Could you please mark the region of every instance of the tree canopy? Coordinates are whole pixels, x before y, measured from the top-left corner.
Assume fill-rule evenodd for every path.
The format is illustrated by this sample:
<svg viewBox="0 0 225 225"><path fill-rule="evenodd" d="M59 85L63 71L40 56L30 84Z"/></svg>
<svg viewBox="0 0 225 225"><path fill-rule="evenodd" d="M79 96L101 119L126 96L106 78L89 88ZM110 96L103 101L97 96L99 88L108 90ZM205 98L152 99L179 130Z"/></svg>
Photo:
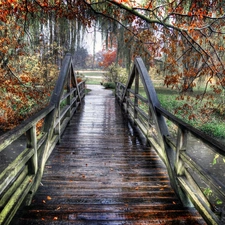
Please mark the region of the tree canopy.
<svg viewBox="0 0 225 225"><path fill-rule="evenodd" d="M225 8L223 0L215 1L185 0L175 1L146 1L140 2L113 0L115 1L88 1L87 3L95 13L101 14L106 17L118 22L123 27L134 37L133 42L139 42L149 54L149 59L153 60L155 57L159 57L165 63L168 76L165 81L167 85L176 85L180 84L181 77L185 79L180 88L184 91L195 85L194 80L203 75L208 77L207 82L211 83L214 77L217 83L221 87L215 86L215 92L220 92L225 85L224 68L224 35L225 29L224 12ZM129 40L124 37L127 42Z"/></svg>
<svg viewBox="0 0 225 225"><path fill-rule="evenodd" d="M8 93L8 98L16 102L25 97L12 89L16 85L27 89L26 93L31 93L27 88L34 90L41 96L44 90L37 90L37 82L40 87L41 80L52 80L49 70L49 64L54 63L60 66L61 59L65 53L69 51L73 53L81 51L86 55L86 51L81 44L84 38L85 28L93 26L97 29L101 29L105 42L106 50L110 45L110 41L116 48L116 62L122 62L128 69L131 61L136 55L141 55L147 65L153 65L156 59L161 62L165 78L165 85L174 87L183 92L192 91L198 80L204 80L205 84L204 94L210 85L214 93L221 93L225 86L225 57L224 53L225 23L225 0L149 0L64 0L1 0L0 5L0 50L1 92ZM29 74L24 58L33 56L32 61L37 56L39 68L42 72L40 77ZM4 118L7 107L1 100L1 106L4 110L0 114L0 119ZM17 96L16 98L11 96L14 92ZM75 53L74 58L79 57ZM196 96L200 100L202 96Z"/></svg>
<svg viewBox="0 0 225 225"><path fill-rule="evenodd" d="M61 18L66 18L67 20L78 21L84 26L91 26L97 23L107 30L107 36L119 31L122 26L125 30L123 39L126 43L132 38L132 44L138 43L138 45L142 44L142 46L152 59L155 57L161 57L173 75L167 79L167 84L178 82L179 78L183 75L194 78L200 76L207 71L208 77L217 77L220 83L223 87L225 82L224 75L224 39L225 29L224 12L225 8L223 0L208 0L203 2L199 0L153 0L149 1L109 0L72 0L66 0L62 1L58 0L47 1L39 0L32 1L18 0L8 0L0 2L1 39L0 51L3 59L1 65L5 65L4 56L8 59L14 49L14 51L24 47L24 43L20 42L22 37L26 32L27 39L31 39L29 31L34 18L43 23L54 20ZM177 65L184 67L180 71L175 69ZM18 31L12 34L10 30Z"/></svg>

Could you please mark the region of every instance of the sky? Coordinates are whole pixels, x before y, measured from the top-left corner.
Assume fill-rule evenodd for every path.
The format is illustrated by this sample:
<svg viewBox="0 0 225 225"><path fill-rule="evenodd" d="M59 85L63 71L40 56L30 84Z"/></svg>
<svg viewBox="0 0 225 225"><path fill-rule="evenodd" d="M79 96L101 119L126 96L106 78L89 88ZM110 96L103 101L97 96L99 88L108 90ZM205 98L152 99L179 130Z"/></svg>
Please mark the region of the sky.
<svg viewBox="0 0 225 225"><path fill-rule="evenodd" d="M84 46L88 51L88 53L93 55L94 38L94 28L90 28L88 32L86 32L85 37L86 37L84 41ZM101 32L96 32L96 36L95 53L96 53L102 50L103 46L102 45Z"/></svg>

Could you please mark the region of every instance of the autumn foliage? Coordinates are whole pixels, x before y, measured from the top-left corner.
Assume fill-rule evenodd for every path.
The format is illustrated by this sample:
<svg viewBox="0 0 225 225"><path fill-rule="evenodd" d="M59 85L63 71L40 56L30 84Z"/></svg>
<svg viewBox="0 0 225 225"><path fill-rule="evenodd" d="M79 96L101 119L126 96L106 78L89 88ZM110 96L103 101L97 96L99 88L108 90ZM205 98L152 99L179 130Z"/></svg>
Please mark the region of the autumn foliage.
<svg viewBox="0 0 225 225"><path fill-rule="evenodd" d="M115 50L110 50L103 52L103 61L100 62L99 65L100 66L104 68L105 68L109 67L112 63L116 61L116 57L117 51Z"/></svg>
<svg viewBox="0 0 225 225"><path fill-rule="evenodd" d="M30 65L33 60L38 64L35 67L29 68L29 62L27 65L23 65L23 72L16 76L12 72L2 69L1 73L6 75L1 77L1 87L0 91L1 95L0 100L0 129L10 129L16 126L22 121L47 105L57 76L58 70L51 65L51 70L49 67L49 72L53 73L47 77L49 78L43 78L42 69L35 59L30 57L30 58L21 55L20 60L21 64L20 65L21 67L25 60L30 60ZM38 73L35 73L37 69Z"/></svg>
<svg viewBox="0 0 225 225"><path fill-rule="evenodd" d="M68 28L84 26L89 27L93 24L101 28L107 41L111 40L115 48L105 52L101 66L107 67L113 62L122 63L126 68L130 68L130 63L134 57L140 55L148 66L156 66L156 58L161 64L157 70L159 75L164 77L165 86L175 88L184 94L193 91L200 83L204 83L204 90L196 99L199 104L203 96L208 93L208 89L218 96L224 92L225 82L225 57L224 53L225 25L224 15L225 9L223 0L210 0L202 1L198 0L170 1L159 0L145 1L113 0L100 1L90 0L86 1L82 0L66 1L57 0L49 1L38 0L34 1L2 0L0 4L0 83L1 101L0 121L2 127L11 128L17 124L28 115L46 104L50 90L51 83L56 73L50 76L48 72L52 67L55 72L60 65L60 59L66 51L75 51L68 47L68 38L74 34L67 34L65 30L59 30L59 25L65 28L65 21L72 21L67 24ZM57 24L49 36L49 40L43 38L45 34L45 28L53 24ZM38 70L34 70L35 66L29 62L31 57L35 57ZM65 34L58 44L56 37ZM73 44L80 42L79 35ZM213 95L207 95L209 100ZM46 100L42 105L44 96Z"/></svg>
<svg viewBox="0 0 225 225"><path fill-rule="evenodd" d="M114 0L105 2L104 12L91 1L89 3L90 7L99 13L103 13L106 16L111 18L120 24L115 32L118 36L123 34L123 41L130 50L128 53L134 56L139 55L146 60L143 60L152 67L156 67L158 72L158 76L164 77L164 85L178 90L181 94L180 99L185 99L190 107L184 105L183 109L192 112L197 105L203 107L202 112L208 112L207 108L211 109L221 106L222 101L216 106L214 98L224 93L225 67L225 57L224 52L225 48L224 41L225 37L224 28L225 28L224 15L225 8L223 0L207 1L201 1L197 0L191 1L137 1L122 1ZM198 88L199 95L193 95L196 99L186 97ZM160 62L160 66L156 66L156 61ZM195 115L190 115L191 119L195 118ZM122 27L126 28L122 33ZM204 97L207 102L203 101Z"/></svg>

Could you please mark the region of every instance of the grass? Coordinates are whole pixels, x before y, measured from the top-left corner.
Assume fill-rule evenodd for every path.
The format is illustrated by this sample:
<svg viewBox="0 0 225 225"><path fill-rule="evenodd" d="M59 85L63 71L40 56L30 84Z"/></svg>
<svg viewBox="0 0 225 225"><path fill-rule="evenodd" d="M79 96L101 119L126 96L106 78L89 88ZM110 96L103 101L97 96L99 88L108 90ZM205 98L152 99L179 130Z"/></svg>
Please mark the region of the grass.
<svg viewBox="0 0 225 225"><path fill-rule="evenodd" d="M105 71L83 71L79 72L80 74L80 75L84 76L86 80L86 84L97 85L98 85L102 82L103 78L102 77L103 73L105 73Z"/></svg>
<svg viewBox="0 0 225 225"><path fill-rule="evenodd" d="M100 85L101 81L102 83L102 78L92 78L88 77L87 79L86 77L86 84L96 85Z"/></svg>
<svg viewBox="0 0 225 225"><path fill-rule="evenodd" d="M92 71L94 72L88 71L89 72L84 71L86 72L81 73L85 76L92 77L90 76L94 77L98 77L102 76L104 71L102 72L96 72Z"/></svg>
<svg viewBox="0 0 225 225"><path fill-rule="evenodd" d="M175 113L175 109L180 108L178 107L182 108L186 103L191 104L195 104L190 101L184 100L176 100L179 95L177 92L169 89L162 88L158 88L156 89L157 95L161 104L165 109L174 114L179 118L183 120L187 123L193 126L207 134L213 137L220 139L225 138L225 127L224 116L222 113L218 113L218 111L213 109L216 105L217 104L212 105L212 109L206 109L206 114L202 114L200 110L203 105L208 101L204 100L203 100L201 104L193 105L195 106L188 111L188 109L185 116L185 112L180 110ZM193 101L194 103L195 96L200 93L199 91L195 91L193 94L189 95ZM215 96L215 98L214 102L218 103L220 100L219 96ZM191 119L187 117L191 114L195 115L195 118Z"/></svg>

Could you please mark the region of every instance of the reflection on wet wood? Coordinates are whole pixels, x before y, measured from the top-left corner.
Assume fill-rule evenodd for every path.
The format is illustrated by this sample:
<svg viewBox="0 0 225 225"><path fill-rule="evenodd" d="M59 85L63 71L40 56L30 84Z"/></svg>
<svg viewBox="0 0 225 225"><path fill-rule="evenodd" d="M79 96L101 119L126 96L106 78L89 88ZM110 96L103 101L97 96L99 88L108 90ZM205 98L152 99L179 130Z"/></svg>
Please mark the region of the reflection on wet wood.
<svg viewBox="0 0 225 225"><path fill-rule="evenodd" d="M45 173L40 187L34 198L31 206L21 209L17 214L11 224L14 225L61 224L66 225L72 224L111 225L133 224L137 225L146 224L164 224L168 225L183 224L206 224L195 209L183 208L170 186L166 170L160 159L156 154L152 148L143 146L130 128L120 109L116 104L113 96L110 91L93 89L92 93L86 96L85 104L80 108L80 112L75 116L66 130L59 145L57 145L46 166Z"/></svg>

